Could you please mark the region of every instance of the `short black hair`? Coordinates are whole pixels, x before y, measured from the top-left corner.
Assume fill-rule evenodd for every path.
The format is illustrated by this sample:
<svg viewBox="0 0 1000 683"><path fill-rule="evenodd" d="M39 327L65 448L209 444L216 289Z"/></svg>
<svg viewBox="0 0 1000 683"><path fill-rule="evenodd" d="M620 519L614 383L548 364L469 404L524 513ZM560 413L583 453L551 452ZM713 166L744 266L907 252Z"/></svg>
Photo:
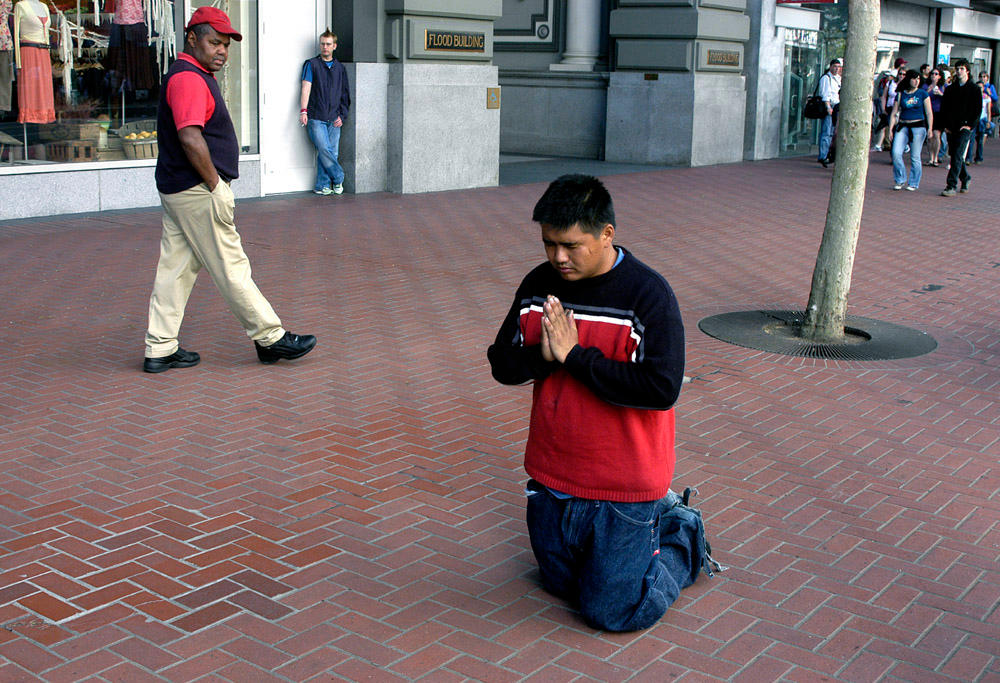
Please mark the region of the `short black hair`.
<svg viewBox="0 0 1000 683"><path fill-rule="evenodd" d="M610 195L602 183L596 177L579 174L568 174L560 177L551 183L535 205L532 218L537 223L550 225L559 230L568 229L578 223L581 230L598 237L606 224L615 225L613 202Z"/></svg>
<svg viewBox="0 0 1000 683"><path fill-rule="evenodd" d="M964 66L971 74L971 70L969 61L963 58L959 58L954 62L953 67L956 69L961 66Z"/></svg>

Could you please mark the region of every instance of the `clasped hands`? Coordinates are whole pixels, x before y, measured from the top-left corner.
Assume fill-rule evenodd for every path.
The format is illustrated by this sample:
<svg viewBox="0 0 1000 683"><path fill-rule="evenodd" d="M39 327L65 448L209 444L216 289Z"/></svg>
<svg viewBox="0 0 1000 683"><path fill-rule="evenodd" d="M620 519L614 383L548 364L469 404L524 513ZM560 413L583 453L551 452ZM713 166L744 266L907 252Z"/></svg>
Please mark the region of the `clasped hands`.
<svg viewBox="0 0 1000 683"><path fill-rule="evenodd" d="M541 330L541 352L544 360L564 363L568 354L579 341L578 333L572 311L564 309L558 298L550 294L544 303Z"/></svg>

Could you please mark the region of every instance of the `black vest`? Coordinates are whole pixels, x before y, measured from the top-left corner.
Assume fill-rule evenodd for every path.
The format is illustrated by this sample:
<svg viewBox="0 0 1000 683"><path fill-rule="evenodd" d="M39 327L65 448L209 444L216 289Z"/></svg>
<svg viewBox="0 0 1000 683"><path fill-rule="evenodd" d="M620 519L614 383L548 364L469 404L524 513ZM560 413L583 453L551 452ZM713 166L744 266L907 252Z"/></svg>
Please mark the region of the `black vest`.
<svg viewBox="0 0 1000 683"><path fill-rule="evenodd" d="M238 177L239 145L232 122L225 104L218 84L213 74L206 72L184 59L177 59L171 66L161 86L158 112L157 135L159 151L155 174L157 189L163 194L172 194L189 189L204 181L189 161L181 145L173 114L166 100L167 85L173 76L183 71L194 72L203 78L209 89L215 103L214 113L203 127L202 134L207 144L212 161L220 176L230 180Z"/></svg>
<svg viewBox="0 0 1000 683"><path fill-rule="evenodd" d="M345 69L335 58L330 68L317 56L307 61L311 65L312 77L312 85L307 105L307 117L312 120L332 122L339 116L346 121L347 110L341 111L342 89L346 86Z"/></svg>

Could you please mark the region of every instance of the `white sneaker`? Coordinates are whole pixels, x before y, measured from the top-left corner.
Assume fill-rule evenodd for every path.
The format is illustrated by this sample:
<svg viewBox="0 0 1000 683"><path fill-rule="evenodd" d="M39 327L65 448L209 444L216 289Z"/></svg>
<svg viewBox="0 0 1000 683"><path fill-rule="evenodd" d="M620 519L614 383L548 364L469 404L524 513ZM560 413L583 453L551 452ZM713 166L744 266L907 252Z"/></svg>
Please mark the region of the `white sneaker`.
<svg viewBox="0 0 1000 683"><path fill-rule="evenodd" d="M908 185L904 188L908 191L915 191L919 188L909 185Z"/></svg>
<svg viewBox="0 0 1000 683"><path fill-rule="evenodd" d="M896 191L903 189L904 185L901 183L894 184L894 185L892 189Z"/></svg>
<svg viewBox="0 0 1000 683"><path fill-rule="evenodd" d="M324 196L328 195L333 194L334 191L329 187L325 187L320 190L312 190L315 194Z"/></svg>
<svg viewBox="0 0 1000 683"><path fill-rule="evenodd" d="M343 183L333 185L332 194L339 195L343 194L344 189L343 188Z"/></svg>

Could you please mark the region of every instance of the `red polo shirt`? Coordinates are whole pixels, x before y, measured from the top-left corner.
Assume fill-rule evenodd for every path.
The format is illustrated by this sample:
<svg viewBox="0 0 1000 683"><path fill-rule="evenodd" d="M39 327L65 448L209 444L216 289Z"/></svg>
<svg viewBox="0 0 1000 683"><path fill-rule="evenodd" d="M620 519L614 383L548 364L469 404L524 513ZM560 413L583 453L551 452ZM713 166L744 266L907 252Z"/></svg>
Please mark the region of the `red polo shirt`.
<svg viewBox="0 0 1000 683"><path fill-rule="evenodd" d="M211 93L204 80L195 73L182 71L169 79L166 92L166 100L173 114L177 130L193 125L203 128L205 124L213 115L215 108L215 103ZM180 53L177 58L189 62L205 73L212 73L202 67L194 57L186 53Z"/></svg>

